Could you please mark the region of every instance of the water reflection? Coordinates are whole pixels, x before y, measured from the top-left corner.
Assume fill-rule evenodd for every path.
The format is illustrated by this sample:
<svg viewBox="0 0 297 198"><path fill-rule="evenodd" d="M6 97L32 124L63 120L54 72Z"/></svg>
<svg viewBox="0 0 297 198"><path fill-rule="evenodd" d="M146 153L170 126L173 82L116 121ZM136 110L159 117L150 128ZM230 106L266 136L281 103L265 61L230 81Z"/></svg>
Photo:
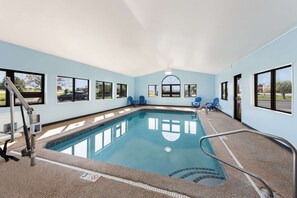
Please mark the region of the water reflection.
<svg viewBox="0 0 297 198"><path fill-rule="evenodd" d="M180 133L184 132L185 134L189 134L196 135L197 133L197 122L195 121L184 121L184 122L177 120L161 119L160 127L159 124L159 119L157 118L148 117L148 129L151 130L157 130L160 128L161 128L163 137L167 140L170 141L175 141L179 139L180 137ZM184 131L180 130L184 127Z"/></svg>
<svg viewBox="0 0 297 198"><path fill-rule="evenodd" d="M148 118L148 129L151 130L158 130L158 118Z"/></svg>
<svg viewBox="0 0 297 198"><path fill-rule="evenodd" d="M127 120L113 126L93 135L89 136L84 139L74 143L67 147L62 149L61 152L64 153L81 157L85 158L89 158L92 153L98 154L100 152L105 148L112 144L115 141L126 134L127 132L127 124L128 126Z"/></svg>
<svg viewBox="0 0 297 198"><path fill-rule="evenodd" d="M197 122L193 121L185 121L185 125L184 129L185 128L184 132L187 134L196 134L197 132Z"/></svg>
<svg viewBox="0 0 297 198"><path fill-rule="evenodd" d="M167 120L163 119L162 122L162 134L165 139L169 141L175 141L179 139L180 137L180 121L176 120Z"/></svg>
<svg viewBox="0 0 297 198"><path fill-rule="evenodd" d="M100 129L101 131L92 135L89 135L82 139L75 142L70 145L61 148L61 152L85 158L92 158L90 157L99 154L103 150L109 146L114 142L120 139L128 132L128 119L117 123L108 128ZM154 131L161 135L160 137L170 142L174 142L180 139L181 134L190 135L196 135L198 129L197 125L197 121L185 121L174 119L169 119L149 117L145 114L140 114L139 117L141 119L147 119L148 126L147 127L148 131ZM75 127L83 123L76 123ZM137 135L138 133L134 134Z"/></svg>

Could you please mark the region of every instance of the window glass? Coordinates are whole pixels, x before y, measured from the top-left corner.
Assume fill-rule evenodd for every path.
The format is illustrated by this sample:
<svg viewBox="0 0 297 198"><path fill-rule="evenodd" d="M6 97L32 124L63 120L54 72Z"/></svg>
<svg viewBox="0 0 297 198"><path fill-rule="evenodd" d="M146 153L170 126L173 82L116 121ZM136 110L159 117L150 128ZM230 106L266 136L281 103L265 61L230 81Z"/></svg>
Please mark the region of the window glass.
<svg viewBox="0 0 297 198"><path fill-rule="evenodd" d="M121 84L117 84L117 98L120 98L121 96Z"/></svg>
<svg viewBox="0 0 297 198"><path fill-rule="evenodd" d="M158 86L156 85L149 85L148 88L148 97L153 97L158 96Z"/></svg>
<svg viewBox="0 0 297 198"><path fill-rule="evenodd" d="M42 79L41 75L37 75L24 73L19 73L15 72L15 74L14 83L17 88L20 92L41 92L41 82L42 84L41 77Z"/></svg>
<svg viewBox="0 0 297 198"><path fill-rule="evenodd" d="M276 102L275 100L276 110L279 110L287 112L291 112L292 110L292 74L291 67L287 67L285 68L276 70L276 75L275 92L275 96Z"/></svg>
<svg viewBox="0 0 297 198"><path fill-rule="evenodd" d="M174 75L170 75L166 77L165 77L162 84L180 84L180 80L175 76Z"/></svg>
<svg viewBox="0 0 297 198"><path fill-rule="evenodd" d="M288 65L283 67L256 74L255 75L255 106L267 108L272 110L281 111L287 113L291 113L292 111L292 66Z"/></svg>
<svg viewBox="0 0 297 198"><path fill-rule="evenodd" d="M271 72L266 72L257 75L257 106L268 108L271 108Z"/></svg>
<svg viewBox="0 0 297 198"><path fill-rule="evenodd" d="M112 99L112 83L108 82L105 82L104 85L104 98L107 99Z"/></svg>
<svg viewBox="0 0 297 198"><path fill-rule="evenodd" d="M89 96L88 91L89 90L88 85L88 80L82 79L75 79L75 101L88 100Z"/></svg>
<svg viewBox="0 0 297 198"><path fill-rule="evenodd" d="M172 91L171 94L172 92L172 97L180 97L180 85L172 85Z"/></svg>
<svg viewBox="0 0 297 198"><path fill-rule="evenodd" d="M0 106L5 106L6 104L6 94L5 81L6 73L5 71L1 71L0 69Z"/></svg>
<svg viewBox="0 0 297 198"><path fill-rule="evenodd" d="M30 104L34 104L43 103L42 83L42 75L32 74L28 73L24 73L14 72L14 83L17 88L20 92L26 101ZM16 97L15 102L15 104L20 104L20 102Z"/></svg>
<svg viewBox="0 0 297 198"><path fill-rule="evenodd" d="M184 97L196 97L197 95L197 85L195 84L186 84L184 87Z"/></svg>
<svg viewBox="0 0 297 198"><path fill-rule="evenodd" d="M57 80L57 98L58 102L62 102L73 101L73 80L72 78L64 77L59 77L58 75Z"/></svg>
<svg viewBox="0 0 297 198"><path fill-rule="evenodd" d="M117 87L117 98L127 97L127 85L125 84L119 84L118 82Z"/></svg>
<svg viewBox="0 0 297 198"><path fill-rule="evenodd" d="M226 100L227 100L228 96L228 92L227 83L229 82L224 82L222 83L221 84L221 99Z"/></svg>
<svg viewBox="0 0 297 198"><path fill-rule="evenodd" d="M103 99L103 90L104 92L103 87L103 82L99 81L96 81L96 99Z"/></svg>
<svg viewBox="0 0 297 198"><path fill-rule="evenodd" d="M123 97L127 97L127 85L122 85L122 95Z"/></svg>
<svg viewBox="0 0 297 198"><path fill-rule="evenodd" d="M162 97L180 97L180 81L177 77L173 75L169 75L164 78L162 82Z"/></svg>
<svg viewBox="0 0 297 198"><path fill-rule="evenodd" d="M31 98L24 98L27 103L30 104L36 104L41 103L42 99L41 97L33 97L35 98L29 97ZM17 98L15 98L15 104L18 104L19 106L20 102L18 98Z"/></svg>
<svg viewBox="0 0 297 198"><path fill-rule="evenodd" d="M10 104L10 96L6 97L7 94L4 82L4 79L6 76L9 77L23 97L29 104L43 104L44 102L44 75L42 74L31 73L9 70L2 69L1 71L0 69L0 106L9 106ZM19 99L16 96L14 101L15 105L19 105L20 103Z"/></svg>

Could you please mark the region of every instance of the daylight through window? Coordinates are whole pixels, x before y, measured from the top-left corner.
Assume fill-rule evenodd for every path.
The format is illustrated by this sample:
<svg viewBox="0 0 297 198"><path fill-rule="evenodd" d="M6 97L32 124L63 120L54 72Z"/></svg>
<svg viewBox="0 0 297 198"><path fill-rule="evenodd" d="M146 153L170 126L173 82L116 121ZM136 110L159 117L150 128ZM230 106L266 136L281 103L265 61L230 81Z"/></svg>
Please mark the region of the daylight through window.
<svg viewBox="0 0 297 198"><path fill-rule="evenodd" d="M292 69L291 65L283 67L255 74L255 106L284 112L288 113L292 113Z"/></svg>

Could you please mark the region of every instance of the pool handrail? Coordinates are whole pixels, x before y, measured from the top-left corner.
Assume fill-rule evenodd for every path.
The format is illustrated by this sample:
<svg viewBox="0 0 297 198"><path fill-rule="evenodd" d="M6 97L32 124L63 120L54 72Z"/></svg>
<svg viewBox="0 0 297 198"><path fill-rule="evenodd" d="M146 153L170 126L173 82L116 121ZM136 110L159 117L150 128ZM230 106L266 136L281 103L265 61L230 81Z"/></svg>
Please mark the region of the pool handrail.
<svg viewBox="0 0 297 198"><path fill-rule="evenodd" d="M199 142L200 146L200 147L205 154L229 166L237 170L245 173L257 179L265 186L268 191L268 195L273 198L273 192L271 188L270 188L265 180L259 176L255 174L245 170L244 169L233 165L229 163L224 161L212 154L208 153L202 145L202 142L206 139L208 139L216 137L224 136L246 132L247 133L251 133L266 137L271 138L275 140L278 140L284 143L292 150L293 158L293 198L297 198L297 172L296 156L297 150L295 146L292 143L285 139L281 137L253 130L247 129L241 129L237 130L234 130L205 136L201 137Z"/></svg>

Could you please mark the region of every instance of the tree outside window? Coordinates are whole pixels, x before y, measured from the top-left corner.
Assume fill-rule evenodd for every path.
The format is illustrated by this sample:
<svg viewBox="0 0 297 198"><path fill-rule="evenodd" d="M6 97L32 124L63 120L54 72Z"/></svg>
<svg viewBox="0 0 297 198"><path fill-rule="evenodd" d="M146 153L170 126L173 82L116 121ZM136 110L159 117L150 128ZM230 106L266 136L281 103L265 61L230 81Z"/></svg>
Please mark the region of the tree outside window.
<svg viewBox="0 0 297 198"><path fill-rule="evenodd" d="M255 74L255 106L284 112L288 113L292 113L292 69L291 65Z"/></svg>
<svg viewBox="0 0 297 198"><path fill-rule="evenodd" d="M185 84L184 89L184 97L196 97L197 95L197 85L195 84Z"/></svg>
<svg viewBox="0 0 297 198"><path fill-rule="evenodd" d="M5 71L1 71L0 69L0 106L5 106L6 104L6 92L5 81L6 73Z"/></svg>

